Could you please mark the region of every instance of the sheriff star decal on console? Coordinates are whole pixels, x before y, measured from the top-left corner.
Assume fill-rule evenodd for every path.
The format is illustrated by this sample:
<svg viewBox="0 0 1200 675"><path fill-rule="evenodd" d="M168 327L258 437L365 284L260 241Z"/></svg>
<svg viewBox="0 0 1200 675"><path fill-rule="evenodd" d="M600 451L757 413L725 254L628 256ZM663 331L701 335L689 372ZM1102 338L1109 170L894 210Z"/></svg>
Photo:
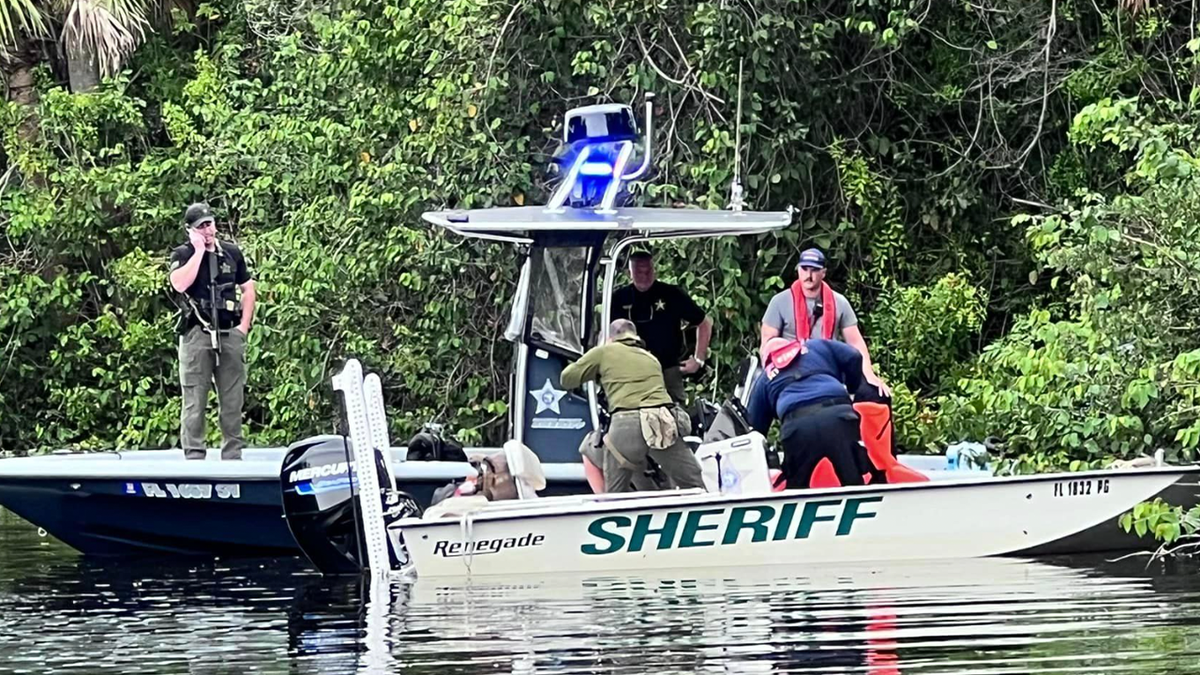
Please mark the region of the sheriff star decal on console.
<svg viewBox="0 0 1200 675"><path fill-rule="evenodd" d="M557 414L561 414L559 403L562 398L566 395L567 391L555 389L548 378L541 389L529 391L530 395L534 397L537 403L535 414L539 414L546 410L550 410Z"/></svg>

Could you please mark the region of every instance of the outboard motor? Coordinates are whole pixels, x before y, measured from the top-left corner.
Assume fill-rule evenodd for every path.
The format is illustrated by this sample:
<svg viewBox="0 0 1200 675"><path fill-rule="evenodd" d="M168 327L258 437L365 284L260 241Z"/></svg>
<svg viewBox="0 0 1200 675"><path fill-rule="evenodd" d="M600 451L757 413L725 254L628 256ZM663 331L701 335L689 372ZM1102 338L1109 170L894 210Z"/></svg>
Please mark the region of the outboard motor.
<svg viewBox="0 0 1200 675"><path fill-rule="evenodd" d="M360 573L366 566L366 553L361 543L363 539L357 494L358 488L350 439L335 435L324 435L303 440L290 446L283 461L281 472L282 497L286 522L298 545L311 562L325 575ZM385 523L389 524L401 518L421 515L421 508L413 497L402 491L392 491L382 482L387 474L381 458L377 458L377 469L382 483L376 488L384 502ZM393 546L393 568L401 563Z"/></svg>

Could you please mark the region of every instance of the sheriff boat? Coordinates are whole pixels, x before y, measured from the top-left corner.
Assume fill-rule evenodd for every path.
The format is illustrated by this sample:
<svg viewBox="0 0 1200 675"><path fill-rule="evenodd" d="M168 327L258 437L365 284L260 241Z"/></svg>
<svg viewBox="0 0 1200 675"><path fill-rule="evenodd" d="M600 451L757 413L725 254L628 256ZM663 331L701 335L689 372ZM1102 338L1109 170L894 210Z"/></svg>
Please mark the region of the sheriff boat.
<svg viewBox="0 0 1200 675"><path fill-rule="evenodd" d="M1145 548L1154 544L1122 532L1116 519L1139 502L1159 497L1184 506L1197 503L1200 467L1155 466L1150 468L1012 477L947 472L931 482L772 492L765 481L742 480L726 485L720 463L750 460L748 474L765 473L763 438L756 434L722 440L697 452L718 466L706 466L707 490L598 495L539 496L563 465L577 466L577 449L584 434L597 427L600 410L594 387L581 397L557 385L562 368L581 355L611 316L611 295L621 254L637 242L670 238L753 235L779 229L791 223L791 213L743 211L736 176L730 211L619 207L624 183L642 176L650 162L649 132L640 164L632 169L637 130L630 107L608 104L571 110L564 123L563 179L546 206L426 212L425 221L462 235L514 244L526 253L508 335L516 342L512 437L503 450L517 483L518 500L489 502L481 497L449 501L422 515L419 503L403 494L407 466L390 455L380 382L352 360L334 380L351 427L348 442L330 442L320 449L296 447L283 462L284 504L289 526L307 555L324 572L413 573L420 577L565 573L604 573L677 568L1041 555ZM295 471L331 463L345 468L335 483L288 481ZM598 276L604 273L600 317L592 311ZM647 102L645 130L653 119Z"/></svg>

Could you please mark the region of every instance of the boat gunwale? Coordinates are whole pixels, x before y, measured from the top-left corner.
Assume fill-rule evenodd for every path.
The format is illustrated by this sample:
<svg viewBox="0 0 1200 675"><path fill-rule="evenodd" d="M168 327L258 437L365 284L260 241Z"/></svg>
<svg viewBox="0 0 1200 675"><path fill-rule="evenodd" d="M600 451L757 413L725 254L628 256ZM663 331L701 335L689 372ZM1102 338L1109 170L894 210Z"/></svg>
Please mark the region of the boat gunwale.
<svg viewBox="0 0 1200 675"><path fill-rule="evenodd" d="M566 505L561 509L554 509L556 497L547 498L546 510L537 508L535 500L513 500L526 506L505 508L502 502L489 502L496 507L488 506L456 516L449 515L436 519L404 518L391 525L406 530L451 525L457 526L467 514L473 523L528 519L532 518L632 512L663 506L666 499L673 499L667 505L674 508L686 508L717 504L723 507L747 503L770 502L835 495L850 495L930 489L975 487L1089 479L1116 476L1136 476L1178 474L1172 485L1191 474L1200 483L1200 465L1137 468L1133 469L1111 469L1016 476L983 476L967 479L946 479L922 482L798 489L754 495L725 495L717 493L682 494L678 496L650 494L642 498L624 496L618 499L583 499Z"/></svg>

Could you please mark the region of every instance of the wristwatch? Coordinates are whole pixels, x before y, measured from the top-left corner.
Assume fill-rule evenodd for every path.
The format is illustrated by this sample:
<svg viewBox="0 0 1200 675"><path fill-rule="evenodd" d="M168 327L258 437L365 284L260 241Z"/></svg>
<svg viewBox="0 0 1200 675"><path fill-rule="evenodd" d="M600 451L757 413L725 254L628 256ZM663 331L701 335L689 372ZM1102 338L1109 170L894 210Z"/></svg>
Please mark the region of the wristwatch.
<svg viewBox="0 0 1200 675"><path fill-rule="evenodd" d="M700 367L703 367L706 361L702 358L697 357L693 356L693 360L695 360Z"/></svg>

